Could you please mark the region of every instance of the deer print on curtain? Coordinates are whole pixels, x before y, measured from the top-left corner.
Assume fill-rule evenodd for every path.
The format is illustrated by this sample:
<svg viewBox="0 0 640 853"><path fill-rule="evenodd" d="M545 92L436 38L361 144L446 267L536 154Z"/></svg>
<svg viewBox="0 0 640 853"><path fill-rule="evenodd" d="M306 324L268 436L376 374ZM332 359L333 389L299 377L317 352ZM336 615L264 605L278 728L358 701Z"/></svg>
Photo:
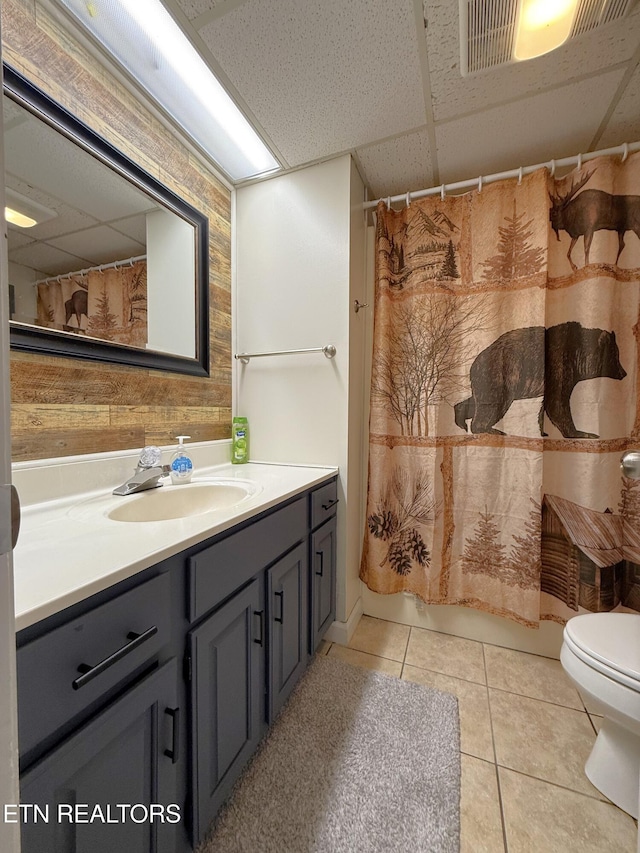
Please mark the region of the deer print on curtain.
<svg viewBox="0 0 640 853"><path fill-rule="evenodd" d="M377 207L376 284L368 504L361 577L376 593L412 592L428 603L464 605L501 615L533 628L544 618L562 623L578 612L628 607L640 611L640 485L621 477L618 457L640 441L637 364L640 340L640 156L601 158L557 181L543 169L522 179L498 182L462 196L420 200L399 211Z"/></svg>

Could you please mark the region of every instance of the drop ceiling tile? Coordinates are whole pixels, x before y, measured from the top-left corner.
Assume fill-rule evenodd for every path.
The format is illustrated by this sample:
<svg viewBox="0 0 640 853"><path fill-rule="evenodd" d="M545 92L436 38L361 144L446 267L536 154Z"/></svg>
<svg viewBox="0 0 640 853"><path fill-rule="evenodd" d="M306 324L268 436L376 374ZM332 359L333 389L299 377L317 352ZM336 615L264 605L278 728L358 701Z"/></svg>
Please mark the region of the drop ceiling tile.
<svg viewBox="0 0 640 853"><path fill-rule="evenodd" d="M146 250L145 245L137 242L107 226L98 226L96 227L62 237L50 240L49 244L68 253L86 258L90 264L100 264L144 254Z"/></svg>
<svg viewBox="0 0 640 853"><path fill-rule="evenodd" d="M444 120L502 102L518 98L566 83L582 75L595 73L630 59L640 42L640 10L622 19L576 39L546 55L533 60L503 67L473 76L462 77L460 73L460 44L458 18L458 3L454 1L435 3L424 0L424 13L428 23L426 34L434 115L436 121ZM591 85L598 86L597 77Z"/></svg>
<svg viewBox="0 0 640 853"><path fill-rule="evenodd" d="M30 229L30 233L33 239L44 240L97 224L97 220L90 216L65 204L58 199L26 182L18 180L7 174L7 187L57 213L55 218L49 219Z"/></svg>
<svg viewBox="0 0 640 853"><path fill-rule="evenodd" d="M81 269L87 266L86 259L73 256L56 248L44 243L37 243L12 252L9 256L9 261L34 269L43 278Z"/></svg>
<svg viewBox="0 0 640 853"><path fill-rule="evenodd" d="M25 230L11 224L7 222L7 242L8 250L11 254L11 250L19 249L34 243L34 241Z"/></svg>
<svg viewBox="0 0 640 853"><path fill-rule="evenodd" d="M55 208L58 212L57 217L46 221L32 229L33 236L39 240L49 240L56 237L90 227L98 222L96 219L63 204L58 204Z"/></svg>
<svg viewBox="0 0 640 853"><path fill-rule="evenodd" d="M448 183L515 168L575 154L587 150L624 74L624 68L601 75L596 80L590 79L568 85L556 90L490 109L474 115L444 123L436 127L436 136L441 180Z"/></svg>
<svg viewBox="0 0 640 853"><path fill-rule="evenodd" d="M138 242L142 247L146 246L146 215L140 215L127 218L115 222L111 222L110 226L117 231L133 240Z"/></svg>
<svg viewBox="0 0 640 853"><path fill-rule="evenodd" d="M604 131L598 143L598 148L604 148L620 144L624 142L633 142L640 141L640 68L636 68Z"/></svg>
<svg viewBox="0 0 640 853"><path fill-rule="evenodd" d="M67 138L36 118L30 117L28 121L12 126L4 135L5 169L14 177L97 219L114 219L154 208L155 204L147 196L119 174L79 147L70 143Z"/></svg>
<svg viewBox="0 0 640 853"><path fill-rule="evenodd" d="M413 129L426 123L413 0L350 0L325 0L320 4L296 0L252 0L202 28L199 33L217 61L289 164L296 165Z"/></svg>
<svg viewBox="0 0 640 853"><path fill-rule="evenodd" d="M9 128L20 123L27 120L27 115L24 109L6 95L2 100L3 122L5 132Z"/></svg>
<svg viewBox="0 0 640 853"><path fill-rule="evenodd" d="M431 155L428 139L426 131L419 131L376 144L358 148L356 152L367 183L376 198L424 188L431 186L433 181Z"/></svg>
<svg viewBox="0 0 640 853"><path fill-rule="evenodd" d="M178 0L177 5L179 5L189 20L192 20L196 18L200 15L224 3L224 0Z"/></svg>

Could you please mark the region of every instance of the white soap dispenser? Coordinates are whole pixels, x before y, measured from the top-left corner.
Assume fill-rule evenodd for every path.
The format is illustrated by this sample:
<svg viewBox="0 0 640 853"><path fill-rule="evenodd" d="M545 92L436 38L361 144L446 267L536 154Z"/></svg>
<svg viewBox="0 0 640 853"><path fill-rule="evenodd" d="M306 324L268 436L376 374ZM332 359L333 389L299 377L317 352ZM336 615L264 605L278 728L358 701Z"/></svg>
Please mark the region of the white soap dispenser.
<svg viewBox="0 0 640 853"><path fill-rule="evenodd" d="M193 463L184 446L183 441L191 437L187 435L178 435L179 444L171 459L170 470L171 480L173 484L185 484L190 482L193 471Z"/></svg>

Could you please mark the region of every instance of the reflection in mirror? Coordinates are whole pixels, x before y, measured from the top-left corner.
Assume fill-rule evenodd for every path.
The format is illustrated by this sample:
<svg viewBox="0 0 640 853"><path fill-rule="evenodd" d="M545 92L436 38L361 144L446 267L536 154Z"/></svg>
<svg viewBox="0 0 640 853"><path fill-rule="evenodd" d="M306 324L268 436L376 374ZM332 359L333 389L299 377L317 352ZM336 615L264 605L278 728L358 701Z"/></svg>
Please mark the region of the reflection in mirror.
<svg viewBox="0 0 640 853"><path fill-rule="evenodd" d="M5 65L4 128L6 206L11 314L11 343L14 348L153 367L201 375L208 373L208 258L206 218L143 171Z"/></svg>

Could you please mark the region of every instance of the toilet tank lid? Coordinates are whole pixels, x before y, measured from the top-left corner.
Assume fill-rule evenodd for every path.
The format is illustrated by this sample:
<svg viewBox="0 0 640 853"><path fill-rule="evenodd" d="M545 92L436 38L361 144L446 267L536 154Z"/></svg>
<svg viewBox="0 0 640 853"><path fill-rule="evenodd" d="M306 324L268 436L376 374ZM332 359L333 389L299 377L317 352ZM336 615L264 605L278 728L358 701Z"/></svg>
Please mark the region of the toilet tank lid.
<svg viewBox="0 0 640 853"><path fill-rule="evenodd" d="M640 681L640 614L633 614L616 612L612 613L584 614L571 618L565 626L565 633L576 646L595 659L620 672Z"/></svg>

